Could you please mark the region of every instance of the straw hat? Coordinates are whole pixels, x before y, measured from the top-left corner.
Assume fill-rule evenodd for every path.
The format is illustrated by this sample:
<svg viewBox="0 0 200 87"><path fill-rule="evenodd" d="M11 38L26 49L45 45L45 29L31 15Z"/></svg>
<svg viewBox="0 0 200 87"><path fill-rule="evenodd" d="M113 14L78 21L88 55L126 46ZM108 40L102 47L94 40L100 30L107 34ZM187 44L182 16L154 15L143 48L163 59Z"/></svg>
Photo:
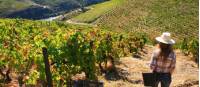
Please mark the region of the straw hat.
<svg viewBox="0 0 200 87"><path fill-rule="evenodd" d="M172 38L171 40L171 34L169 32L166 32L162 33L163 34L159 37L156 37L155 39L160 42L162 43L169 44L175 44L175 42Z"/></svg>

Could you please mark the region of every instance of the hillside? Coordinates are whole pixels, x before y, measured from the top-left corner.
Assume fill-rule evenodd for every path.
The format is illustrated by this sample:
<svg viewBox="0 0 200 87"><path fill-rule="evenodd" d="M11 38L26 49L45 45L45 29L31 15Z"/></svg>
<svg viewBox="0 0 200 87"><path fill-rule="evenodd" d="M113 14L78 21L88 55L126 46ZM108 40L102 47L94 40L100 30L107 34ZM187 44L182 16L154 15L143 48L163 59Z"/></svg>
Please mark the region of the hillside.
<svg viewBox="0 0 200 87"><path fill-rule="evenodd" d="M75 22L78 22L81 23L79 22L83 23L81 22L88 23L92 23L102 16L103 15L108 13L109 14L111 10L112 10L119 6L126 1L122 0L110 0L108 1L103 3L97 4L90 6L88 7L91 8L91 9L81 14L70 19L71 20Z"/></svg>
<svg viewBox="0 0 200 87"><path fill-rule="evenodd" d="M176 43L173 48L177 56L176 70L173 75L172 87L197 87L199 82L198 73L199 56L198 17L198 0L0 0L0 83L0 87L11 87L9 86L19 87L19 85L27 87L45 87L50 84L53 87L65 87L71 84L70 81L74 80L103 81L105 87L143 87L142 72L151 72L148 65L154 48L153 46L156 44L155 37L159 36L162 32L168 31L172 34L172 38L175 39ZM36 20L51 17L64 17L65 14L67 18L59 19L52 21ZM26 19L19 19L21 18L28 18ZM81 9L73 10L77 8Z"/></svg>
<svg viewBox="0 0 200 87"><path fill-rule="evenodd" d="M101 27L105 29L107 29L120 32L124 31L127 32L131 31L142 32L146 32L152 38L161 34L162 32L167 31L172 33L172 37L175 37L177 42L178 41L184 38L198 38L198 31L199 33L198 26L198 20L199 22L198 15L198 0L126 0L124 4L120 6L119 6L106 14L105 14L98 19L95 23Z"/></svg>
<svg viewBox="0 0 200 87"><path fill-rule="evenodd" d="M32 4L32 2L25 0L27 1L13 0L0 0L0 16L2 16L14 11L20 10L28 7Z"/></svg>
<svg viewBox="0 0 200 87"><path fill-rule="evenodd" d="M141 50L147 41L145 35L138 33L125 33L121 34L106 30L103 30L98 27L94 26L86 25L79 25L71 24L55 21L50 22L48 21L37 21L21 19L0 19L0 35L1 33L0 42L1 42L0 47L0 86L5 87L6 83L11 83L17 80L19 85L36 85L40 84L45 85L45 68L43 56L44 52L43 49L47 49L49 60L45 60L50 62L49 66L51 66L52 79L55 86L63 85L61 80L62 78L66 86L66 81L71 79L72 76L81 72L85 72L88 80L96 80L98 79L97 75L104 69L97 65L104 63L107 63L107 60L118 60L122 56L132 55L132 53L136 53ZM105 66L104 64L100 66ZM35 87L40 87L39 85Z"/></svg>
<svg viewBox="0 0 200 87"><path fill-rule="evenodd" d="M99 3L104 1L106 0L0 0L0 17L17 18L35 19L42 19L58 15L63 14L72 10L83 7L93 4ZM41 14L38 14L39 13Z"/></svg>

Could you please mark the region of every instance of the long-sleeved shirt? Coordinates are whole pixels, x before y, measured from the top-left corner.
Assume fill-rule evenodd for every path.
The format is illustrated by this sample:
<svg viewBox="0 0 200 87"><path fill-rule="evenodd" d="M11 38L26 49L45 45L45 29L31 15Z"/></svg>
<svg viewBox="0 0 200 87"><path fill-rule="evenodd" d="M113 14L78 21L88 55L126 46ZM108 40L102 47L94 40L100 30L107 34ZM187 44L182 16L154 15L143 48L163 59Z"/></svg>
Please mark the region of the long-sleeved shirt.
<svg viewBox="0 0 200 87"><path fill-rule="evenodd" d="M170 73L174 71L176 63L176 56L174 52L171 52L165 61L161 58L159 57L158 56L160 52L160 50L158 49L154 51L151 57L151 59L150 68L154 71L162 73Z"/></svg>

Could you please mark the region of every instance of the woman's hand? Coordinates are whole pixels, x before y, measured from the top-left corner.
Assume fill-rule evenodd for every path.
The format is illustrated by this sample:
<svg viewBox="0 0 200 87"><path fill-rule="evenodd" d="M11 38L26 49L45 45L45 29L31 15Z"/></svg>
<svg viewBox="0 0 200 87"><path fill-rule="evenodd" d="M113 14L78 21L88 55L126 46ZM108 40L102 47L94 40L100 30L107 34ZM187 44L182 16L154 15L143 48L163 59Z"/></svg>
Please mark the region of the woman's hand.
<svg viewBox="0 0 200 87"><path fill-rule="evenodd" d="M174 69L172 70L170 70L170 71L171 76L174 72Z"/></svg>

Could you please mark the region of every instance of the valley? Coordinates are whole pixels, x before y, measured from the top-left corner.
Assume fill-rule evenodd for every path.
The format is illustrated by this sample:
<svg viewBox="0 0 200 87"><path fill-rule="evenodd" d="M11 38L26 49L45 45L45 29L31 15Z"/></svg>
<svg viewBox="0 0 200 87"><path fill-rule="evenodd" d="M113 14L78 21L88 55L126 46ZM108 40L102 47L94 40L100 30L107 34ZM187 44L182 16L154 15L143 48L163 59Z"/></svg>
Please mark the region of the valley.
<svg viewBox="0 0 200 87"><path fill-rule="evenodd" d="M40 1L36 0L15 0L9 1L1 0L0 3L0 7L3 7L0 10L0 17L3 18L20 18L31 19L36 20L43 19L56 16L67 13L76 9L81 8L84 10L84 7L94 4L103 2L106 0L54 0L56 1L48 0L44 0Z"/></svg>

